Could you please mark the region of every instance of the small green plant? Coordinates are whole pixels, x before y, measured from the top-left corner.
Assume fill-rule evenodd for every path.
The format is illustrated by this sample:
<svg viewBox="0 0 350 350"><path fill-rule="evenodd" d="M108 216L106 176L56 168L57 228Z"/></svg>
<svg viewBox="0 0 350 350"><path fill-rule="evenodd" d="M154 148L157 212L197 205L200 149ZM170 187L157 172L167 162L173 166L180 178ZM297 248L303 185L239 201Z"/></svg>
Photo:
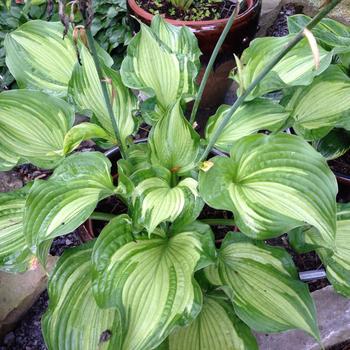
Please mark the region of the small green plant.
<svg viewBox="0 0 350 350"><path fill-rule="evenodd" d="M0 195L0 269L10 272L21 272L40 262L44 267L52 240L77 228L91 216L109 222L95 240L66 252L59 260L49 280L49 306L42 322L44 338L49 349L84 350L106 349L141 350L153 349L210 350L258 349L251 329L262 332L278 332L296 328L303 330L320 342L315 307L307 286L300 281L292 259L285 249L271 246L265 240L288 232L291 243L299 251L316 250L326 267L328 277L338 292L350 297L349 257L347 248L350 243L350 205L336 203L337 182L325 159L309 142L325 137L337 127L349 130L350 111L349 46L342 44L350 38L350 28L321 19L341 1L333 0L313 20L297 17L290 20L290 34L284 38L257 38L244 53L233 75L239 85L239 97L233 106L221 106L207 124L205 138L201 139L193 126L207 76L215 58L210 61L208 70L199 89L196 80L200 67L200 53L195 36L187 27L173 27L159 16L155 16L150 27L142 24L140 31L131 41L119 72L111 68L113 60L94 40L90 29L91 3L79 2L86 28L76 27L62 40L63 25L32 20L5 37L6 62L20 89L0 93L0 169L6 170L27 162L54 171L48 180L36 180L20 190ZM81 142L90 139L108 146L118 145L122 157L118 162L118 185L113 184L110 160L101 152L74 152ZM127 205L129 212L116 216L94 211L99 201L115 195ZM240 232L228 232L220 247L216 247L212 224L236 225ZM317 68L308 43L304 38L305 24L310 31L313 27L320 43ZM205 203L213 209L233 212L233 219L199 219ZM141 122L147 122L152 130L146 143L134 145L133 138ZM74 125L74 112L89 114L90 122ZM195 104L190 121L184 117L186 103L194 100ZM214 52L214 58L235 16L234 12ZM227 154L213 157L210 153L214 146ZM143 102L136 99L133 90L142 91ZM280 91L278 99L268 96L273 91ZM292 127L297 136L283 132Z"/></svg>
<svg viewBox="0 0 350 350"><path fill-rule="evenodd" d="M186 10L192 5L193 1L194 0L168 0L172 5L180 9L185 10Z"/></svg>

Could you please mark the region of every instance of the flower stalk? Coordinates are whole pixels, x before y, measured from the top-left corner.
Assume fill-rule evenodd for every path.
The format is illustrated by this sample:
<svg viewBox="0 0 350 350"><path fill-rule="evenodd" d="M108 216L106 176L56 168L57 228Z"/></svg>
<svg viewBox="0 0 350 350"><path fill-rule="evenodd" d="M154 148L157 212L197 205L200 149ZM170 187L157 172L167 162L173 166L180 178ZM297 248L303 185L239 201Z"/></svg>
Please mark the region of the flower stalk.
<svg viewBox="0 0 350 350"><path fill-rule="evenodd" d="M190 124L193 124L195 121L199 106L210 74L217 57L222 45L226 38L239 12L239 3L238 1L236 7L234 11L231 15L223 31L220 36L219 40L217 42L209 61L202 79L193 107L190 118Z"/></svg>
<svg viewBox="0 0 350 350"><path fill-rule="evenodd" d="M126 160L126 147L124 142L121 137L120 133L114 114L111 100L109 94L107 84L108 84L108 80L103 74L94 39L90 28L92 19L89 11L89 7L80 5L80 8L82 16L84 20L84 24L87 40L95 66L97 71L101 86L103 95L108 113L110 118L115 135L122 157Z"/></svg>
<svg viewBox="0 0 350 350"><path fill-rule="evenodd" d="M209 141L207 146L202 155L200 159L200 163L201 162L206 159L218 139L233 115L258 84L263 80L266 76L282 58L295 46L305 37L305 29L310 30L316 26L323 18L339 4L343 0L331 0L305 27L301 29L291 41L274 57L271 60L266 66L258 75L254 81L250 84L241 96L239 96L235 103L232 106L222 120L218 127L213 134Z"/></svg>

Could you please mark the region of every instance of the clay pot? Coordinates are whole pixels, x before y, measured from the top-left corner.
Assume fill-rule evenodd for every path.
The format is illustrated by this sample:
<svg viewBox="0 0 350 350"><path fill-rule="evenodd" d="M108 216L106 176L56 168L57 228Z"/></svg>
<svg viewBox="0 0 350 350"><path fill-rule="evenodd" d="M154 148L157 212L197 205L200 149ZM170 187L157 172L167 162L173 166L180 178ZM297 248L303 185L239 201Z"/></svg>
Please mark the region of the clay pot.
<svg viewBox="0 0 350 350"><path fill-rule="evenodd" d="M261 9L262 0L247 0L247 9L238 15L221 49L215 64L214 70L209 79L204 94L201 107L206 108L215 109L224 102L225 96L232 82L228 77L229 73L234 66L233 54L240 55L254 37L258 29L258 25ZM209 60L215 46L228 20L226 19L203 21L185 21L166 19L169 23L178 26L187 26L193 31L197 38L203 55L201 59L203 66L199 76L199 83L204 72L206 65ZM135 0L128 0L128 7L130 14L137 18L146 24L150 24L153 17L154 16L138 6ZM139 26L137 21L133 20L131 16L131 23L135 31L138 31Z"/></svg>

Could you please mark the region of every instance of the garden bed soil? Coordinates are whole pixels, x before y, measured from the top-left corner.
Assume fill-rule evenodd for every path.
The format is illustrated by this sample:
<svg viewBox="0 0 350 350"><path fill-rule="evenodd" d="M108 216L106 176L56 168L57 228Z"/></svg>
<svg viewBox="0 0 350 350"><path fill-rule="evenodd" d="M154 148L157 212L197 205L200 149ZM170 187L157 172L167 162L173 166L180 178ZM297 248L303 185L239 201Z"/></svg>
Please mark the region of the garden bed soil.
<svg viewBox="0 0 350 350"><path fill-rule="evenodd" d="M350 151L347 152L347 153L343 155L343 156L331 161L329 161L329 165L332 170L333 171L340 174L350 177Z"/></svg>
<svg viewBox="0 0 350 350"><path fill-rule="evenodd" d="M199 21L216 20L228 18L232 13L236 6L236 0L225 0L221 1L209 0L195 0L191 6L186 10L180 9L165 1L151 0L136 0L137 5L146 11L154 15L159 14L169 19L187 21ZM240 13L244 12L247 8L245 4L241 5Z"/></svg>

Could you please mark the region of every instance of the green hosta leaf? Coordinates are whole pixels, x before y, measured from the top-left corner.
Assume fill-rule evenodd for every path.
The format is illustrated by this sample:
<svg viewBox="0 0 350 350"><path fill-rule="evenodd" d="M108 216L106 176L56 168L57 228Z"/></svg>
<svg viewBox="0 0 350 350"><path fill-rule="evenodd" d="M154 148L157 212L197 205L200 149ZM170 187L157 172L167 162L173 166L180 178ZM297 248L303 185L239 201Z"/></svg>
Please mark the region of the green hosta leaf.
<svg viewBox="0 0 350 350"><path fill-rule="evenodd" d="M95 124L89 123L82 123L75 126L71 129L69 131L66 135L64 139L64 154L70 153L79 146L81 142L92 139L102 139L108 141L112 143L114 140L103 128Z"/></svg>
<svg viewBox="0 0 350 350"><path fill-rule="evenodd" d="M6 55L6 63L19 86L23 88L37 89L63 98L67 92L67 87L76 59L76 52L72 41L70 35L64 40L62 39L63 33L63 27L61 23L55 22L47 22L39 20L35 20L26 23L10 34L6 36L5 43Z"/></svg>
<svg viewBox="0 0 350 350"><path fill-rule="evenodd" d="M132 211L134 222L146 228L149 233L152 233L159 224L166 221L172 222L176 221L176 224L183 224L191 222L197 218L203 207L203 202L198 193L197 188L198 184L196 180L192 178L186 178L180 181L176 186L172 186L171 181L172 176L171 172L164 168L158 168L154 167L146 170L140 170L131 176L131 180L134 185L134 189L132 193Z"/></svg>
<svg viewBox="0 0 350 350"><path fill-rule="evenodd" d="M33 256L28 247L23 232L23 216L27 192L28 188L26 188L12 192L0 194L0 270L8 272L24 272L29 267L30 261Z"/></svg>
<svg viewBox="0 0 350 350"><path fill-rule="evenodd" d="M197 39L193 32L189 28L185 26L175 26L171 24L166 21L160 16L155 16L151 24L151 28L161 41L167 45L173 52L180 54L184 54L188 56L196 65L199 70L200 68L200 60L201 52L199 48Z"/></svg>
<svg viewBox="0 0 350 350"><path fill-rule="evenodd" d="M228 238L229 242L225 243L219 252L218 263L219 272L222 282L232 289L232 299L236 313L249 326L259 332L279 332L296 328L302 329L319 340L319 334L317 323L315 307L307 286L298 280L297 273L291 258L283 249L270 247L262 243L257 243L248 239L244 239L237 233L232 233Z"/></svg>
<svg viewBox="0 0 350 350"><path fill-rule="evenodd" d="M18 156L14 153L2 146L0 150L0 171L6 171L10 170L18 164L19 160L19 156Z"/></svg>
<svg viewBox="0 0 350 350"><path fill-rule="evenodd" d="M13 90L0 94L0 161L1 159L0 167L4 169L12 164L30 162L42 168L54 168L63 158L63 143L65 135L72 126L74 121L74 113L71 107L64 101L54 97L49 96L40 92L25 90Z"/></svg>
<svg viewBox="0 0 350 350"><path fill-rule="evenodd" d="M350 113L350 99L348 98L350 94L350 79L339 66L331 66L329 69L314 80L312 84L306 87L297 88L286 107L287 110L291 111L291 116L294 120L294 129L305 138L313 139L312 131L316 131L315 139L326 135L341 119L344 113Z"/></svg>
<svg viewBox="0 0 350 350"><path fill-rule="evenodd" d="M231 151L231 158L215 157L211 160L214 164L210 171L200 173L199 182L199 190L202 197L207 204L217 209L231 210L234 214L236 222L241 231L254 238L263 239L279 235L306 222L318 228L321 235L330 245L334 245L337 183L324 158L300 137L286 134L272 135L265 135L259 134L246 137L236 142Z"/></svg>
<svg viewBox="0 0 350 350"><path fill-rule="evenodd" d="M302 236L304 240L302 247L310 247L317 252L326 267L327 277L334 287L336 291L345 296L350 298L350 218L350 204L338 204L337 221L337 229L335 239L335 245L333 250L319 237L317 230L313 228L303 231L304 235Z"/></svg>
<svg viewBox="0 0 350 350"><path fill-rule="evenodd" d="M158 115L165 111L177 100L181 98L188 100L192 99L196 90L195 79L198 72L196 65L186 53L189 52L188 48L172 44L171 46L179 51L181 48L181 53L172 51L152 30L152 29L141 23L141 30L130 43L128 47L128 54L122 63L121 72L122 78L125 85L131 88L141 90L150 97L155 96L157 100ZM174 40L174 31L170 31L170 36L166 42L168 43ZM161 31L161 35L164 40L165 31ZM159 17L156 21L161 21Z"/></svg>
<svg viewBox="0 0 350 350"><path fill-rule="evenodd" d="M81 47L81 65L77 63L74 68L73 74L69 84L69 92L80 111L88 110L92 111L93 115L100 125L107 131L110 136L114 138L115 133L105 103L100 82L92 57L86 47ZM133 112L137 107L137 101L135 96L123 85L119 73L110 68L103 66L103 72L106 78L111 80L111 84L109 84L109 91L110 97L113 107L114 116L120 132L123 141L135 131L136 125L133 116Z"/></svg>
<svg viewBox="0 0 350 350"><path fill-rule="evenodd" d="M89 243L77 248L70 249L64 253L58 262L50 278L48 290L49 296L49 307L42 320L43 333L46 344L50 350L97 350L106 350L119 349L119 343L121 338L122 328L118 311L114 309L103 310L98 307L92 293L91 273L92 269L90 260L91 256L93 243Z"/></svg>
<svg viewBox="0 0 350 350"><path fill-rule="evenodd" d="M314 77L322 73L331 63L332 57L332 53L320 48L320 65L319 69L315 70L314 65L313 55L305 38L286 54L282 60L278 63L250 94L250 99L260 96L273 91L280 90L285 87L302 85L306 86L310 84ZM282 37L268 37L255 39L244 52L241 59L244 66L242 70L238 71L234 78L240 85L240 92L244 91L268 63L272 56L278 54L287 43L292 39L294 35Z"/></svg>
<svg viewBox="0 0 350 350"><path fill-rule="evenodd" d="M288 240L293 249L298 253L301 254L307 253L315 250L316 247L321 247L317 243L311 240L308 235L311 231L315 233L314 237L316 241L322 241L322 244L328 245L320 239L321 237L317 231L313 227L309 225L305 225L294 229L288 232Z"/></svg>
<svg viewBox="0 0 350 350"><path fill-rule="evenodd" d="M26 202L26 208L24 218L24 231L27 241L33 252L40 255L40 249L39 245L46 240L71 232L88 219L95 208L99 200L112 195L115 191L110 173L111 163L105 156L97 152L89 153L77 153L72 155L63 162L54 172L51 178L45 181L39 180L35 181L31 189Z"/></svg>
<svg viewBox="0 0 350 350"><path fill-rule="evenodd" d="M4 45L6 50L6 63L17 82L20 88L27 88L42 91L60 97L65 97L67 94L68 83L71 77L74 65L77 61L77 57L71 34L70 32L63 41L63 25L59 22L49 22L37 20L27 22L11 33L6 36ZM111 58L102 49L98 48L99 55L107 64L112 65Z"/></svg>
<svg viewBox="0 0 350 350"><path fill-rule="evenodd" d="M202 259L207 260L212 260L211 254L215 251L209 227L198 223L171 234L171 238L153 235L151 239L144 238L134 241L131 232L132 228L130 219L124 215L113 219L100 235L95 245L93 253L94 277L94 294L99 305L106 308L117 307L122 311L122 323L125 327L123 342L121 349L152 349L158 346L177 325L185 326L196 317L201 308L202 300L202 293L193 276L194 272L203 265ZM205 251L208 241L212 242L210 252Z"/></svg>
<svg viewBox="0 0 350 350"><path fill-rule="evenodd" d="M121 159L117 162L118 168L118 188L117 192L125 201L131 203L131 199L134 188L134 184L130 178L132 174L139 170L151 168L151 164L149 154L149 143L144 143L140 144L135 144L131 145L128 149L128 159Z"/></svg>
<svg viewBox="0 0 350 350"><path fill-rule="evenodd" d="M335 128L328 134L323 138L315 142L314 146L318 152L319 152L328 160L335 159L345 154L350 148L350 132L343 129L339 129Z"/></svg>
<svg viewBox="0 0 350 350"><path fill-rule="evenodd" d="M201 350L205 349L216 350L257 350L258 346L256 341L250 330L235 314L231 302L221 295L209 295L204 297L202 309L200 313L194 321L187 327L181 328L172 333L169 337L165 345L167 350Z"/></svg>
<svg viewBox="0 0 350 350"><path fill-rule="evenodd" d="M153 164L162 166L175 173L181 175L191 170L196 166L200 148L199 149L200 138L199 136L185 118L180 105L180 101L178 101L156 125L151 132L149 142L151 153L151 160Z"/></svg>
<svg viewBox="0 0 350 350"><path fill-rule="evenodd" d="M328 278L334 287L336 291L347 297L350 297L350 224L350 203L347 204L339 205L337 215L337 228L334 252L330 252L324 249L318 249L317 253L321 256L322 260L326 266Z"/></svg>
<svg viewBox="0 0 350 350"><path fill-rule="evenodd" d="M350 52L350 27L346 26L339 22L328 18L324 18L324 19L312 29L314 35L322 45L326 48L336 48L338 52ZM300 31L311 19L310 17L303 15L296 15L294 16L288 17L288 28L290 33L296 33Z"/></svg>
<svg viewBox="0 0 350 350"><path fill-rule="evenodd" d="M254 99L256 100L244 104L236 111L223 131L220 135L215 145L218 149L228 152L231 148L234 142L245 136L255 133L260 130L268 130L273 131L279 129L285 122L289 116L289 114L282 106L267 99ZM218 126L229 110L231 106L226 105L222 105L217 111L215 115L209 118L206 128L206 139L210 138L212 134L216 131Z"/></svg>

